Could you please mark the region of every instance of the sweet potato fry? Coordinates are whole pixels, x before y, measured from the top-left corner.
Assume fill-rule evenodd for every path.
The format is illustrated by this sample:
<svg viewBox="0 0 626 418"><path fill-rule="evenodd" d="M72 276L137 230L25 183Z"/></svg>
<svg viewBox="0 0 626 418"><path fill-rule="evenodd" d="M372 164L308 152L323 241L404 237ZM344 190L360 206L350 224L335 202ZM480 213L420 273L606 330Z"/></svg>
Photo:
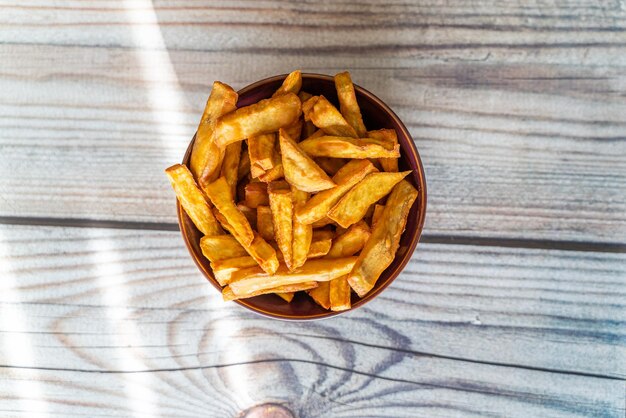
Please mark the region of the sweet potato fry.
<svg viewBox="0 0 626 418"><path fill-rule="evenodd" d="M271 210L269 206L257 206L257 228L260 235L266 240L270 241L275 239L273 223Z"/></svg>
<svg viewBox="0 0 626 418"><path fill-rule="evenodd" d="M374 209L372 216L371 223L371 228L374 228L375 225L378 221L383 212L385 205L375 204Z"/></svg>
<svg viewBox="0 0 626 418"><path fill-rule="evenodd" d="M238 257L221 260L211 263L211 268L215 278L222 287L228 284L234 272L246 268L255 267L259 265L252 257L246 254L245 256Z"/></svg>
<svg viewBox="0 0 626 418"><path fill-rule="evenodd" d="M313 235L313 229L311 225L303 224L294 219L293 222L293 234L292 257L292 264L291 269L297 268L303 265L307 259ZM293 199L293 210L296 210L305 204L309 197L309 194L292 186L291 188Z"/></svg>
<svg viewBox="0 0 626 418"><path fill-rule="evenodd" d="M292 268L293 240L293 209L292 194L291 190L277 189L275 183L270 183L268 190L270 207L272 214L272 219L276 241L283 256L285 263L288 268Z"/></svg>
<svg viewBox="0 0 626 418"><path fill-rule="evenodd" d="M400 157L399 144L392 149L387 149L384 142L373 138L350 138L334 136L324 136L311 139L307 139L299 143L300 146L305 153L311 157L353 158L354 159L377 158L396 158Z"/></svg>
<svg viewBox="0 0 626 418"><path fill-rule="evenodd" d="M273 95L272 97L277 97L289 93L298 94L302 85L302 80L301 71L297 70L292 72L286 77L281 86Z"/></svg>
<svg viewBox="0 0 626 418"><path fill-rule="evenodd" d="M380 275L392 262L399 246L401 235L404 230L410 209L418 195L418 191L407 181L403 180L395 186L389 197L381 218L373 229L370 238L361 252L358 259L348 277L348 281L353 290L361 297L365 296L374 286Z"/></svg>
<svg viewBox="0 0 626 418"><path fill-rule="evenodd" d="M273 156L275 149L276 136L273 132L269 134L265 134L254 136L248 138L248 152L251 166L257 166L264 171L272 168L274 164L273 160Z"/></svg>
<svg viewBox="0 0 626 418"><path fill-rule="evenodd" d="M328 253L331 248L332 244L332 238L324 238L326 239L321 239L311 242L307 256L307 260L308 259L318 258L324 256Z"/></svg>
<svg viewBox="0 0 626 418"><path fill-rule="evenodd" d="M351 289L348 283L347 278L347 274L338 278L334 279L329 282L329 291L330 309L333 311L341 311L346 310L351 308Z"/></svg>
<svg viewBox="0 0 626 418"><path fill-rule="evenodd" d="M240 181L250 173L250 163L249 154L246 152L242 152L239 163L238 172L238 180Z"/></svg>
<svg viewBox="0 0 626 418"><path fill-rule="evenodd" d="M308 291L309 296L319 305L326 309L330 309L329 286L330 282L326 281L327 282L319 282L318 287Z"/></svg>
<svg viewBox="0 0 626 418"><path fill-rule="evenodd" d="M223 235L205 236L200 239L200 247L203 254L211 263L214 263L226 259L235 258L247 255L246 251L233 236L225 234Z"/></svg>
<svg viewBox="0 0 626 418"><path fill-rule="evenodd" d="M322 259L310 260L300 267L291 272L283 265L280 266L275 274L271 275L264 272L260 269L256 267L240 270L232 274L230 286L235 295L243 295L261 290L308 281L317 281L319 282L328 281L349 273L354 265L357 257L346 257L330 260Z"/></svg>
<svg viewBox="0 0 626 418"><path fill-rule="evenodd" d="M302 105L303 110L305 113L305 121L310 120L319 128L323 130L326 134L341 137L347 137L358 138L357 134L350 124L344 118L337 108L330 103L324 96L314 96Z"/></svg>
<svg viewBox="0 0 626 418"><path fill-rule="evenodd" d="M220 177L219 179L205 187L205 191L213 204L226 220L230 226L237 233L232 233L244 247L251 244L254 237L253 231L246 217L237 207L234 203L230 186L224 177Z"/></svg>
<svg viewBox="0 0 626 418"><path fill-rule="evenodd" d="M316 222L323 219L331 208L338 202L343 195L366 176L376 170L370 161L366 160L352 160L336 173L333 179L337 186L319 193L311 197L303 207L299 208L296 212L296 218L299 222L307 224Z"/></svg>
<svg viewBox="0 0 626 418"><path fill-rule="evenodd" d="M307 192L316 192L334 187L336 185L318 165L299 148L298 144L290 137L284 129L279 129L279 139L282 158L282 163L286 180L298 189Z"/></svg>
<svg viewBox="0 0 626 418"><path fill-rule="evenodd" d="M230 185L232 196L235 196L238 179L238 171L242 142L233 143L227 146L225 152L221 168L220 176L225 178L226 182Z"/></svg>
<svg viewBox="0 0 626 418"><path fill-rule="evenodd" d="M364 221L360 221L347 229L347 231L335 238L329 251L325 258L337 258L351 256L359 252L364 246L370 237L370 230L368 226Z"/></svg>
<svg viewBox="0 0 626 418"><path fill-rule="evenodd" d="M209 236L222 234L223 232L215 218L202 192L195 182L192 174L185 165L177 164L166 169L165 171L181 205L198 229L204 234Z"/></svg>
<svg viewBox="0 0 626 418"><path fill-rule="evenodd" d="M346 164L346 160L340 158L318 157L313 160L329 175L334 175L338 172L340 168Z"/></svg>
<svg viewBox="0 0 626 418"><path fill-rule="evenodd" d="M367 136L387 143L386 149L394 149L398 145L397 132L393 129L382 129L378 130L372 131L367 132ZM397 172L399 171L397 158L380 158L379 161L382 167L382 170L386 172Z"/></svg>
<svg viewBox="0 0 626 418"><path fill-rule="evenodd" d="M363 219L369 207L381 198L388 194L394 186L412 171L406 171L399 173L371 173L344 195L334 207L328 212L327 216L338 224L345 228Z"/></svg>
<svg viewBox="0 0 626 418"><path fill-rule="evenodd" d="M292 284L283 286L279 286L271 289L265 289L241 295L236 295L229 286L225 287L222 292L224 301L227 301L258 296L264 294L274 293L288 302L290 302L293 298L293 292L309 290L317 287L318 283L314 281L307 281L305 282Z"/></svg>
<svg viewBox="0 0 626 418"><path fill-rule="evenodd" d="M257 229L257 213L256 208L252 208L241 202L236 205L238 209L242 212L250 224L253 229Z"/></svg>
<svg viewBox="0 0 626 418"><path fill-rule="evenodd" d="M267 184L262 182L258 182L254 183L248 183L245 187L245 204L251 208L256 208L259 206L265 206L269 205L269 198L267 190Z"/></svg>
<svg viewBox="0 0 626 418"><path fill-rule="evenodd" d="M274 132L293 123L301 115L301 103L299 98L293 93L288 93L274 98L262 100L254 104L240 108L232 112L221 117L217 120L214 135L214 140L218 146L223 147L231 143L239 141L252 136Z"/></svg>
<svg viewBox="0 0 626 418"><path fill-rule="evenodd" d="M345 119L354 129L357 135L361 137L366 135L366 129L363 122L359 106L357 101L354 87L349 72L346 71L335 75L334 78L336 89L340 105L340 109L341 113Z"/></svg>
<svg viewBox="0 0 626 418"><path fill-rule="evenodd" d="M219 173L223 155L223 151L214 143L213 134L216 120L221 116L235 110L238 94L229 86L216 80L213 85L210 95L207 101L195 139L190 159L190 170L193 174L200 184L207 184L216 179Z"/></svg>

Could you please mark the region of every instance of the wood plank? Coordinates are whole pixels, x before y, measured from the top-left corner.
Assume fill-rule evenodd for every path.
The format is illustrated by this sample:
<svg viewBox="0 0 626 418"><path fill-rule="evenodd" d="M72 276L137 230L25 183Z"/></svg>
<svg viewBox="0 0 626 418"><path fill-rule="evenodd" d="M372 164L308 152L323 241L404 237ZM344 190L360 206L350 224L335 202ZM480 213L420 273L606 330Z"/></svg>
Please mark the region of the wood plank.
<svg viewBox="0 0 626 418"><path fill-rule="evenodd" d="M189 258L177 232L17 226L1 226L0 243L0 298L4 309L16 309L24 318L22 322L4 324L4 331L29 332L36 362L17 365L55 368L110 368L106 359L119 357L111 350L122 343L110 340L129 337L131 345L146 346L145 356L156 359L151 368L176 368L176 358L169 350L172 345L192 354L203 334L222 320L223 332L241 327L258 332L260 338L268 333L307 341L332 342L346 350L362 345L411 354L621 378L626 377L624 286L626 282L626 254L421 244L403 274L383 294L363 308L331 320L304 324L279 322L254 316L236 305L222 303L219 294L204 281Z"/></svg>
<svg viewBox="0 0 626 418"><path fill-rule="evenodd" d="M329 73L354 66L353 78L386 100L408 124L424 160L429 188L427 233L511 238L554 239L620 243L626 231L626 139L626 100L622 53L602 52L615 58L614 65L555 63L520 62L512 55L480 62L462 61L451 63L444 57L423 61L383 52L352 60L341 53L306 57L296 52L282 56L270 51L246 57L229 49L217 51L160 51L27 45L1 45L0 58L4 64L0 77L0 89L6 93L0 100L0 144L2 159L0 166L0 216L35 216L137 221L175 222L173 196L161 170L182 157L213 79L223 79L240 88L253 80L294 68ZM171 67L147 67L147 63L171 63Z"/></svg>

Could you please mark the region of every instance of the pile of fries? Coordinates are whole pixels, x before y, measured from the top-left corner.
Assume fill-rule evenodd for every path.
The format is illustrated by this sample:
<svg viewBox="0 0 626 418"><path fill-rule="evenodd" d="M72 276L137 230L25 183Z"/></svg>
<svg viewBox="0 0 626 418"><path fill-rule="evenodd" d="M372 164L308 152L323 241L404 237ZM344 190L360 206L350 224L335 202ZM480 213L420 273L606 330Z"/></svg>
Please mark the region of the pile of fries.
<svg viewBox="0 0 626 418"><path fill-rule="evenodd" d="M293 71L272 97L237 109L238 94L229 86L215 81L200 122L188 166L178 164L165 169L181 205L202 235L200 246L223 290L223 300L233 300L273 293L290 303L296 292L305 291L323 308L338 311L350 309L352 290L361 298L373 288L380 275L393 262L410 210L419 193L405 178L411 171L399 172L400 147L394 129L366 130L349 73L344 71L334 77L339 103L339 109L323 96L314 96L301 90L302 80L300 71Z"/></svg>

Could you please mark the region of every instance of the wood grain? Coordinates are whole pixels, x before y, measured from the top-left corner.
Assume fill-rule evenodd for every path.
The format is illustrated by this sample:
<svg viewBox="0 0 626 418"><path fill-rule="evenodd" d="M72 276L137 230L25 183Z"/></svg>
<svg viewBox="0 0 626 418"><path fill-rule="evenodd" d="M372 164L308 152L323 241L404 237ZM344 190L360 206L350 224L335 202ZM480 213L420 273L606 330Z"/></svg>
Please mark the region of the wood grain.
<svg viewBox="0 0 626 418"><path fill-rule="evenodd" d="M31 1L4 6L0 15L0 88L7 93L0 98L0 146L4 157L0 172L0 215L163 222L174 222L173 196L162 174L163 168L179 160L193 132L212 81L220 78L239 88L258 79L293 69L329 73L350 68L354 79L389 103L409 126L425 163L430 190L426 231L431 234L621 243L626 232L626 77L626 46L622 36L625 14L615 3L578 4L575 13L567 2L553 2L541 9L514 4L496 6L480 3L468 7L431 3L401 3L382 6L367 2L319 5L297 2L234 2L230 5L156 2L154 12L140 2L132 7L80 1L53 7L44 2Z"/></svg>

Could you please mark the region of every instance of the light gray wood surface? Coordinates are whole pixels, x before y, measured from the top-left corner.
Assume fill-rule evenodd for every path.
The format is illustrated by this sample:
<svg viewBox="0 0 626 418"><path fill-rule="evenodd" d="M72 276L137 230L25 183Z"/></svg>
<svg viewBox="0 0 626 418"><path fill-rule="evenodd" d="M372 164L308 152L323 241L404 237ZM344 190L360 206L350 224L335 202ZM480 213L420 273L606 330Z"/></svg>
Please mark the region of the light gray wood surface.
<svg viewBox="0 0 626 418"><path fill-rule="evenodd" d="M467 2L421 1L174 1L0 0L0 415L10 417L102 416L133 417L235 417L252 406L275 401L300 417L571 416L625 417L626 385L626 4L622 1ZM300 324L264 319L224 302L196 270L176 229L174 198L162 169L180 160L193 133L213 79L238 87L294 69L330 74L349 69L355 81L387 102L407 124L424 162L429 189L429 204L424 238L403 274L378 298L361 309L330 320Z"/></svg>

